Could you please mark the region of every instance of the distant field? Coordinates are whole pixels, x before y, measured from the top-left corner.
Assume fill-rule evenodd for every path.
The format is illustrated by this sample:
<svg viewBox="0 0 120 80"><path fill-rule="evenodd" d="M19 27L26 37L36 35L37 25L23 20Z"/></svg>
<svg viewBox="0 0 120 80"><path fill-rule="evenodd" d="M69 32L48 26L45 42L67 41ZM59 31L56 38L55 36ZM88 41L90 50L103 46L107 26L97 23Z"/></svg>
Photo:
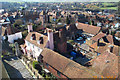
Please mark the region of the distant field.
<svg viewBox="0 0 120 80"><path fill-rule="evenodd" d="M108 9L117 10L118 9L117 4L118 3L113 3L105 2L101 4L105 6L100 8L101 9Z"/></svg>
<svg viewBox="0 0 120 80"><path fill-rule="evenodd" d="M102 3L102 4L107 6L110 5L114 5L116 3L110 3L104 2L106 3Z"/></svg>
<svg viewBox="0 0 120 80"><path fill-rule="evenodd" d="M117 10L119 8L117 7L106 7L104 8L100 8L103 9L110 9Z"/></svg>

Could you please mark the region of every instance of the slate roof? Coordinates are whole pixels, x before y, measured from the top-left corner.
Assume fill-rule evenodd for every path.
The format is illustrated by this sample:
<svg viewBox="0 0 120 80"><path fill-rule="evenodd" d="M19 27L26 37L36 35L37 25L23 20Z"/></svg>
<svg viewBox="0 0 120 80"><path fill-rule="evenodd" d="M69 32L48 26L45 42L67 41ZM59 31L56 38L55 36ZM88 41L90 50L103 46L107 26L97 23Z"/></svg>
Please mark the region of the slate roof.
<svg viewBox="0 0 120 80"><path fill-rule="evenodd" d="M70 24L68 28L71 32L76 31L77 31L77 29L75 25L76 24ZM67 28L67 27L66 26L66 28Z"/></svg>

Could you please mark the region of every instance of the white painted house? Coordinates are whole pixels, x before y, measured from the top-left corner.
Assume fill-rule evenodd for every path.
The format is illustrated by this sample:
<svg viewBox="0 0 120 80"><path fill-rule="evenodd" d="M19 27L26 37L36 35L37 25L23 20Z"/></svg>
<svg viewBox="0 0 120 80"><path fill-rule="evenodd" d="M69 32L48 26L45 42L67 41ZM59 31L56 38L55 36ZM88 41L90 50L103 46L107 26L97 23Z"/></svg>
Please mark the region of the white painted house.
<svg viewBox="0 0 120 80"><path fill-rule="evenodd" d="M14 40L22 39L22 32L17 32L17 33L9 35L7 35L8 39L8 42L13 43L14 43Z"/></svg>
<svg viewBox="0 0 120 80"><path fill-rule="evenodd" d="M38 58L44 48L48 48L52 50L54 49L53 36L53 32L51 30L47 29L47 32L48 36L41 34L37 32L29 32L25 40L25 44L23 45L21 45L21 47L25 55L28 55L26 56L31 57L38 61Z"/></svg>

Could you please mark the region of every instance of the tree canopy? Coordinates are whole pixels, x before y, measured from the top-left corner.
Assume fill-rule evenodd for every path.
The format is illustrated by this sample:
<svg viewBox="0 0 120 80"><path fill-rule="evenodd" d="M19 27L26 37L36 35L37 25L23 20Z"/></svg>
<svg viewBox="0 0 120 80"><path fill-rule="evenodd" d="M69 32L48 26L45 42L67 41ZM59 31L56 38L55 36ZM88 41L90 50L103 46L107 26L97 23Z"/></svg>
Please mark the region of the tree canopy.
<svg viewBox="0 0 120 80"><path fill-rule="evenodd" d="M67 25L70 24L70 20L68 16L67 15L66 22Z"/></svg>

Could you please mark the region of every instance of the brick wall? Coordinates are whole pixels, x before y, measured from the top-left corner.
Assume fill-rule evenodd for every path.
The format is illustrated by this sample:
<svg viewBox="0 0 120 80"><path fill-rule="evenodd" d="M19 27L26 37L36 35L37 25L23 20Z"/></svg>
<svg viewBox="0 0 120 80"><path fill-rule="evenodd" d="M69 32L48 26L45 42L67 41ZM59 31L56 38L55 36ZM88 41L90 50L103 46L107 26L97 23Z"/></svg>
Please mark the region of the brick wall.
<svg viewBox="0 0 120 80"><path fill-rule="evenodd" d="M33 74L31 75L34 76L32 75L37 76L35 77L41 80L43 80L43 77L39 74L38 70L34 69L32 63L30 62L31 63L27 63L28 60L24 57L22 57L22 59L27 66L28 66L29 70L31 70Z"/></svg>
<svg viewBox="0 0 120 80"><path fill-rule="evenodd" d="M44 68L48 69L53 75L63 80L64 78L64 80L68 80L68 79L65 75L64 76L61 72L59 76L57 73L57 70L50 66L51 65L47 66L45 62L43 62Z"/></svg>
<svg viewBox="0 0 120 80"><path fill-rule="evenodd" d="M58 43L58 49L60 52L61 53L66 53L67 51L67 43L65 42L63 43Z"/></svg>

